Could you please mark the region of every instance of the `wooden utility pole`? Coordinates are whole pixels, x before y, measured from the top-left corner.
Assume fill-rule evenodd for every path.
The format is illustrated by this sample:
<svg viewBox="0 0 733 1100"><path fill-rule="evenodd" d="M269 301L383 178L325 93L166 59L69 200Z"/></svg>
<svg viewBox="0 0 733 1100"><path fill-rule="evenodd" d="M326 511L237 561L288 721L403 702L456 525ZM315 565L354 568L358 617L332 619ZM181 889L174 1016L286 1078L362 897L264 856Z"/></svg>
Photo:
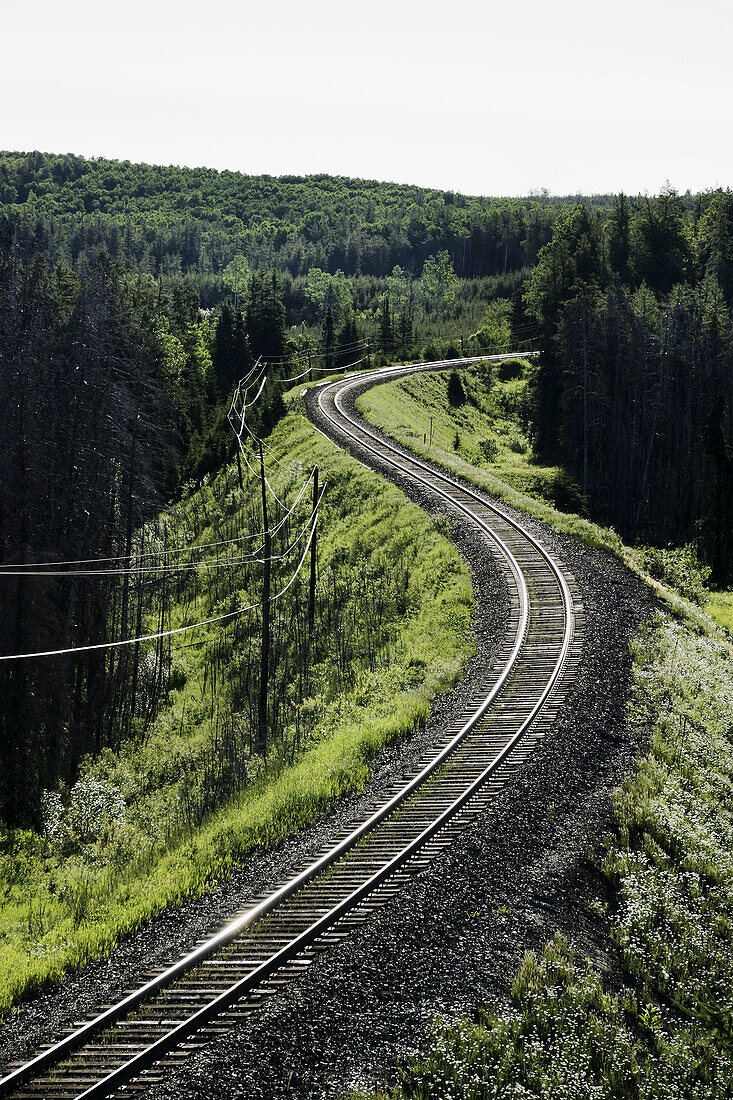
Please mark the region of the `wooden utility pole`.
<svg viewBox="0 0 733 1100"><path fill-rule="evenodd" d="M238 476L240 491L244 492L243 491L243 481L239 440L238 439L236 452L237 464Z"/></svg>
<svg viewBox="0 0 733 1100"><path fill-rule="evenodd" d="M271 586L271 536L268 519L264 459L262 443L259 443L264 539L264 555L262 601L262 633L260 678L258 708L258 725L257 750L265 754L267 749L267 708L270 653L270 608Z"/></svg>
<svg viewBox="0 0 733 1100"><path fill-rule="evenodd" d="M309 596L308 609L308 627L309 637L311 639L314 631L315 613L316 572L317 552L317 523L316 510L318 498L318 465L316 464L314 469L313 484L313 527L311 540Z"/></svg>

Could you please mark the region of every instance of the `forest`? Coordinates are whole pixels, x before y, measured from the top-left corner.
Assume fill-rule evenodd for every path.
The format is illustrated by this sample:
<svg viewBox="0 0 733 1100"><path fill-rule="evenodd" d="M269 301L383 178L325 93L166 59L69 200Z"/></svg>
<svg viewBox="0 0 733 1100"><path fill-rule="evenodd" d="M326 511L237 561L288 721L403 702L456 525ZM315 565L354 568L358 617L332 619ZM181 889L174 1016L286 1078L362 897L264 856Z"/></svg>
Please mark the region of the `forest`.
<svg viewBox="0 0 733 1100"><path fill-rule="evenodd" d="M82 266L101 249L128 269L159 275L193 275L202 287L206 304L222 289L221 272L236 255L242 254L252 267L274 269L294 277L306 275L313 267L344 274L384 277L397 265L418 276L427 257L447 249L458 277L473 279L520 270L533 264L541 246L548 241L558 205L545 197L523 200L469 197L449 192L329 176L295 177L246 176L239 173L143 165L77 157L0 152L0 204L54 261L62 260L74 268Z"/></svg>
<svg viewBox="0 0 733 1100"><path fill-rule="evenodd" d="M694 543L719 583L729 583L733 569L733 248L733 194L728 191L708 196L689 210L681 197L672 192L630 202L624 195L617 196L607 217L578 206L563 212L528 282L524 303L541 327L541 361L535 384L533 423L535 452L563 463L574 476L592 517L614 526L625 539L661 545Z"/></svg>
<svg viewBox="0 0 733 1100"><path fill-rule="evenodd" d="M0 459L0 560L4 572L0 656L101 646L181 621L200 599L167 566L173 533L159 517L192 499L228 461L241 458L227 416L236 382L262 359L268 380L247 418L254 439L267 440L284 416L288 378L316 379L345 366L533 347L542 350L525 415L535 460L562 466L566 500L632 542L693 547L723 586L733 574L733 196L730 191L648 197L485 199L368 181L321 177L279 179L30 153L2 153L0 164L0 395L6 420ZM145 736L176 679L166 647L122 646L43 660L0 663L0 815L7 824L39 826L43 791L73 785L84 760ZM215 716L215 744L228 744L231 715L254 705L260 653L254 634L245 635L250 657L228 715ZM321 614L336 628L339 584L358 596L353 560L322 594ZM305 668L295 710L272 718L279 736L298 725L310 682ZM224 573L206 589L210 606L225 602ZM56 562L72 563L59 577L31 567ZM90 584L83 565L100 559L107 565ZM247 753L262 751L248 718ZM401 595L387 586L384 606L399 608ZM222 676L220 654L205 675ZM247 504L253 529L259 530L256 506ZM280 660L290 661L282 638Z"/></svg>

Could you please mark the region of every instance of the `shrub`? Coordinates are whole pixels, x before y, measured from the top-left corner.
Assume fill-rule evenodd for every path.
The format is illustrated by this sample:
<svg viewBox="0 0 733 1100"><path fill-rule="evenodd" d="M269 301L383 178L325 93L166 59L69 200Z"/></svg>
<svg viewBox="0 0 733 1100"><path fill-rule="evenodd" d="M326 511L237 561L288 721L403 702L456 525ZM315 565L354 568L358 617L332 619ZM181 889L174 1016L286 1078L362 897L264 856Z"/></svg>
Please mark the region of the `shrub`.
<svg viewBox="0 0 733 1100"><path fill-rule="evenodd" d="M652 577L678 590L682 595L698 604L703 604L707 595L705 588L711 574L711 568L700 561L693 543L677 548L661 549L650 547L644 549L644 567Z"/></svg>
<svg viewBox="0 0 733 1100"><path fill-rule="evenodd" d="M64 807L60 794L56 791L44 790L41 797L41 816L43 832L47 839L54 843L60 842L65 834Z"/></svg>
<svg viewBox="0 0 733 1100"><path fill-rule="evenodd" d="M477 445L483 461L488 462L494 462L498 456L499 448L498 443L494 438L487 437L478 440Z"/></svg>
<svg viewBox="0 0 733 1100"><path fill-rule="evenodd" d="M581 515L586 514L586 503L578 484L564 469L559 469L549 484L549 492L556 508L561 511Z"/></svg>
<svg viewBox="0 0 733 1100"><path fill-rule="evenodd" d="M499 365L498 371L500 380L505 382L513 380L522 376L525 369L525 363L519 359L511 359L509 360L503 360Z"/></svg>
<svg viewBox="0 0 733 1100"><path fill-rule="evenodd" d="M447 389L448 401L452 407L459 407L465 404L466 400L466 393L461 379L457 371L453 370L449 377Z"/></svg>
<svg viewBox="0 0 733 1100"><path fill-rule="evenodd" d="M117 786L91 775L84 775L77 782L70 792L69 807L65 809L60 795L56 791L43 791L41 808L44 834L54 844L72 848L106 839L125 822L126 808L124 796Z"/></svg>

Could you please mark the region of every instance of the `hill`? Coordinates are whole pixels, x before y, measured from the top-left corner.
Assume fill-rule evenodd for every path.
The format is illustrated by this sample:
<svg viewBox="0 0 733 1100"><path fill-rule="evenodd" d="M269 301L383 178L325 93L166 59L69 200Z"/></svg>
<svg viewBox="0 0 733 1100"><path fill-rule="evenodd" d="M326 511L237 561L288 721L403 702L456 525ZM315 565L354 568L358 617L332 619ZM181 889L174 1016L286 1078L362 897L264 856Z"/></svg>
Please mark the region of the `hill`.
<svg viewBox="0 0 733 1100"><path fill-rule="evenodd" d="M327 176L250 176L235 172L158 166L42 153L1 152L0 157L0 208L38 234L39 244L73 265L103 244L111 256L129 269L161 274L219 275L236 254L243 253L252 267L273 267L297 276L316 266L332 272L341 269L348 275L388 275L397 264L418 275L426 258L447 248L459 277L475 278L515 271L534 263L540 248L548 241L558 208L543 197L523 199L481 198L411 186Z"/></svg>

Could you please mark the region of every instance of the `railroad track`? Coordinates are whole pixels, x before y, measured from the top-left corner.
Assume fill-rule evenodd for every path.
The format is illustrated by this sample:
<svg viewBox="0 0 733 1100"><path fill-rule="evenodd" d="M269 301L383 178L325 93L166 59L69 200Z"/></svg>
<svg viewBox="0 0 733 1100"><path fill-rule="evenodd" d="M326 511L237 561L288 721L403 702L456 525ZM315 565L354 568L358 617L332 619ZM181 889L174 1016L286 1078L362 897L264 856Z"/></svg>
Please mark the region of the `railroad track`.
<svg viewBox="0 0 733 1100"><path fill-rule="evenodd" d="M344 405L357 390L410 372L458 365L454 362L387 369L324 383L314 393L322 429L365 461L416 483L473 527L504 570L512 603L504 635L489 680L431 746L422 759L323 852L272 893L254 900L221 930L175 964L155 974L115 1004L103 1007L24 1063L12 1066L0 1081L0 1096L56 1100L127 1095L147 1090L204 1043L245 1017L261 1000L305 970L323 949L338 941L399 890L404 882L433 859L493 798L551 724L578 659L582 613L573 580L527 530L477 492L375 432Z"/></svg>

